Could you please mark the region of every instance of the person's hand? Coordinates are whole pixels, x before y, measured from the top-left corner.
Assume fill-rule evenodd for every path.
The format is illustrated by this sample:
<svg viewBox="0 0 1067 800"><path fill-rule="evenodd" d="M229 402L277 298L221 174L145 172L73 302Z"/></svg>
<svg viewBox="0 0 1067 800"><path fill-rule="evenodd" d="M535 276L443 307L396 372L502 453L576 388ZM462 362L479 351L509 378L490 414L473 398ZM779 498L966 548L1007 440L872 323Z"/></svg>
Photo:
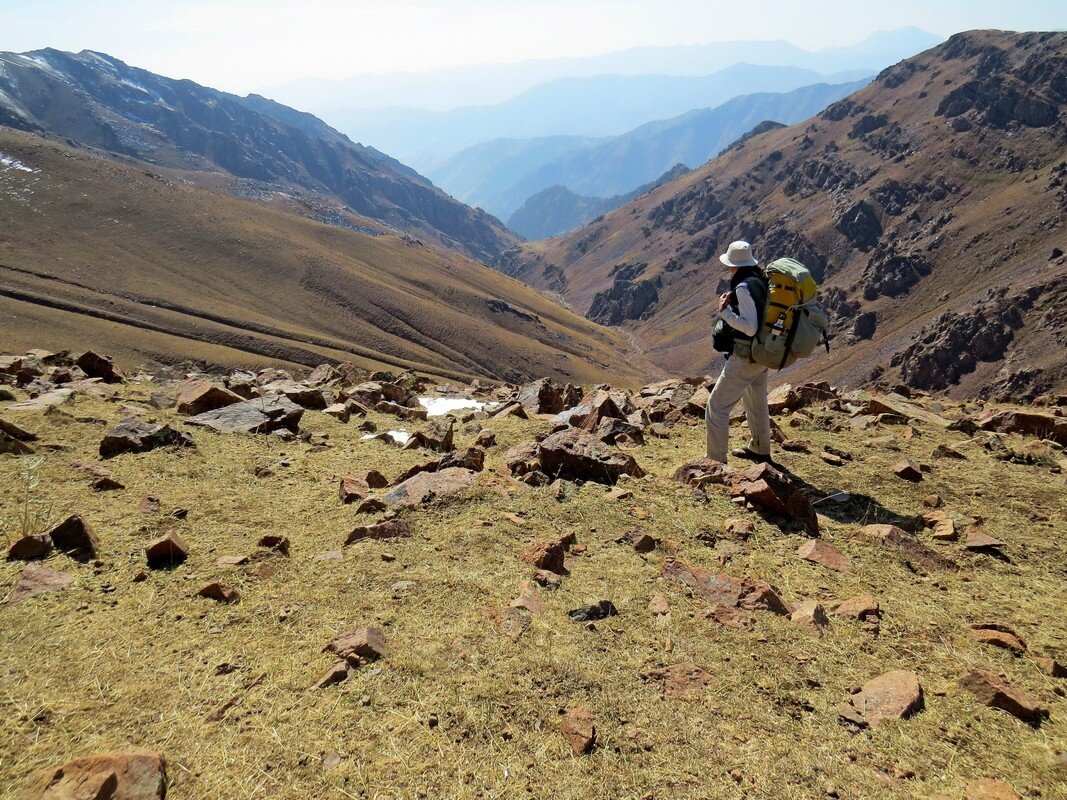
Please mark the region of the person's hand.
<svg viewBox="0 0 1067 800"><path fill-rule="evenodd" d="M729 302L729 292L725 292L719 296L718 311L723 311L727 306Z"/></svg>

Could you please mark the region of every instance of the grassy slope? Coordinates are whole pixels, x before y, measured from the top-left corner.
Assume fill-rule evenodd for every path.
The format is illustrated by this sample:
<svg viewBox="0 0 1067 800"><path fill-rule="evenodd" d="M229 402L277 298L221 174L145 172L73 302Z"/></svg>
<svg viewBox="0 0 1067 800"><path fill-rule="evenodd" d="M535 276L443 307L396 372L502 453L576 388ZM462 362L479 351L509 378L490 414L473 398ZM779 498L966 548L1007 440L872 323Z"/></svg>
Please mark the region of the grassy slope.
<svg viewBox="0 0 1067 800"><path fill-rule="evenodd" d="M147 399L153 385L132 385L111 403L89 396L51 415L19 417L48 444L39 491L56 515L83 513L102 536L101 565L82 567L58 555L45 564L78 575L71 589L0 610L0 786L16 785L32 770L109 748L157 747L171 759L172 797L311 797L820 798L833 785L841 798L960 797L966 780L1002 776L1024 795L1062 798L1066 789L1067 708L1062 687L1033 664L969 639L966 623L994 620L1015 626L1036 655L1067 655L1067 622L1063 615L1067 489L1049 470L995 461L961 434L925 427L896 453L868 440L902 428L829 434L827 413L781 421L790 434L850 450L857 460L835 469L812 455L783 453L783 463L813 486L871 495L893 513L922 513L921 495L936 491L953 514L983 513L987 531L1007 541L1008 562L964 552L958 544L932 545L961 560L961 573L923 577L910 572L893 553L847 536L863 519L823 520L823 536L853 558L853 572L842 575L802 561L794 553L804 539L756 519L756 534L726 557L695 538L741 512L716 490L704 505L668 478L679 463L703 450L702 428L683 426L633 453L651 476L631 483L632 501L605 502L603 488L590 483L564 503L501 477L502 451L548 427L544 420L493 422L500 440L471 494L457 502L407 514L416 531L411 539L351 546L340 561L315 562L314 555L337 549L359 517L337 501L336 478L357 468L379 468L391 477L425 456L359 440L358 431L309 411L304 427L330 435L331 449L193 431L198 450L122 456L106 464L127 490L94 495L72 461L92 460L104 426L121 418L120 403ZM838 619L822 640L767 612L757 612L753 631L731 631L696 616L705 605L660 576L666 548L643 557L612 541L632 525L660 537L692 563L772 580L792 601L876 594L884 611L880 637ZM529 542L570 530L588 550L569 561L570 575L518 644L503 638L486 619L488 609L507 604L531 570L517 555ZM853 735L836 723L836 705L852 687L896 667L915 670L926 692L926 709L909 720ZM337 688L306 692L331 662L321 649L336 632L369 622L383 626L394 652ZM1052 708L1040 731L976 702L955 680L971 664L993 669ZM646 669L690 659L711 672L715 682L692 702L666 698L639 677ZM133 584L147 540L171 528L186 538L193 551L186 565ZM557 729L561 711L578 702L591 706L604 746L589 757L573 758ZM293 556L234 571L214 566L217 557L251 552L266 532L289 536ZM589 630L566 619L566 611L601 598L612 599L622 614ZM225 607L190 595L215 578L240 587L242 603ZM920 486L886 476L902 455L934 465ZM0 457L0 508L17 501L16 459ZM654 593L670 598L672 617L658 625L645 607ZM966 461L930 460L931 449L943 441L964 452ZM162 515L137 513L145 494L160 495ZM286 456L292 464L258 480L251 471ZM12 585L19 566L0 562L0 586ZM207 718L231 697L236 700L221 722ZM215 674L223 662L241 666L229 675ZM185 522L169 516L179 506L190 510ZM331 752L342 758L331 770L322 761ZM150 418L175 421L171 412L151 412Z"/></svg>
<svg viewBox="0 0 1067 800"><path fill-rule="evenodd" d="M552 375L583 381L633 380L634 370L619 357L621 337L570 312L531 289L455 253L409 242L394 236L372 237L325 225L280 210L149 177L139 170L102 160L31 135L0 129L0 151L40 171L0 170L0 226L0 324L7 348L92 346L138 364L147 357L197 357L219 364L262 363L272 359L307 364L333 359L415 368L436 375L509 377ZM86 318L85 313L107 316L107 321ZM61 303L63 310L41 307Z"/></svg>
<svg viewBox="0 0 1067 800"><path fill-rule="evenodd" d="M900 85L892 88L879 80L849 97L868 114L885 114L902 128L900 139L907 143L907 157L895 161L875 151L865 138L848 136L859 114L834 121L819 117L765 134L607 215L605 219L564 236L523 246L532 267L522 276L534 286L554 286L557 274L541 272L545 264L560 267L567 274L566 302L577 310L587 310L595 294L612 286L611 270L620 263L649 262L644 279L660 273L671 258L681 259L683 270L670 275L650 318L627 324L653 361L668 372L692 374L709 369L714 356L706 339L712 326L716 287L729 276L716 258L731 240L760 225L766 230L785 229L806 237L830 265L826 285L846 289L864 310L878 313L878 329L872 340L839 350L833 359L813 358L784 373L785 380L828 379L856 385L913 341L919 330L947 310L963 310L993 287L1008 287L1010 294L1067 274L1065 263L1050 263L1049 253L1063 240L1063 216L1055 192L1045 189L1064 157L1062 126L1003 132L978 125L968 132L954 132L948 118L935 114L942 97L972 77L980 57L941 60L942 46L908 60L920 68ZM922 201L897 217L881 214L882 242L926 255L934 270L905 296L864 301L857 285L871 254L855 250L835 227L835 210L871 197L871 191L890 178L905 183L931 183L941 177L960 189L939 202ZM868 181L851 190L819 190L810 197L784 194L786 167L802 168L813 159L877 170ZM667 228L653 220L658 206L700 188L726 205L724 214L690 230ZM1062 346L1039 324L1018 335L1009 356L1016 366L1062 367ZM1019 34L979 30L966 35L979 44L993 44L1008 51L1016 69L1029 53L1018 46ZM990 381L1004 363L982 364L959 388L970 395ZM946 212L956 217L934 234L922 227ZM757 255L766 261L793 253L762 252L758 235L754 237ZM1027 169L1009 169L1009 157L1028 162ZM977 160L972 164L959 157L960 152ZM1056 61L1046 53L1044 59L1054 69ZM851 320L838 320L846 331Z"/></svg>

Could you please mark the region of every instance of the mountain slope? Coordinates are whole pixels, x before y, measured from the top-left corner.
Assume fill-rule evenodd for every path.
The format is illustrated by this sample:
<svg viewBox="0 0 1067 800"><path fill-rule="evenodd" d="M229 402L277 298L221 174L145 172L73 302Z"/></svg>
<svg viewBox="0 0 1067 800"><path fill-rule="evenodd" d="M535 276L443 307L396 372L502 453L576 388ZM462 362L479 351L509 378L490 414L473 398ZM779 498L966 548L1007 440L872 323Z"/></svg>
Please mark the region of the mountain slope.
<svg viewBox="0 0 1067 800"><path fill-rule="evenodd" d="M440 168L430 171L430 177L445 190L505 220L529 197L550 186L563 185L575 193L604 198L626 193L657 178L677 163L697 168L758 123L769 119L789 124L806 119L837 100L866 85L866 80L841 84L815 84L788 92L758 93L733 98L713 108L700 108L670 119L650 122L616 137L602 139L568 140L560 153L553 152L545 140L509 140L510 148L504 152L501 143L490 142L464 150ZM519 176L516 161L527 169ZM469 164L481 165L478 170L463 167ZM521 160L511 153L521 153Z"/></svg>
<svg viewBox="0 0 1067 800"><path fill-rule="evenodd" d="M92 347L116 353L126 364L193 356L217 364L267 363L274 360L313 365L326 360L347 360L373 367L409 368L447 377L527 378L552 373L573 380L634 379L634 370L622 360L623 336L590 323L524 285L454 252L423 245L406 236L364 234L322 224L284 211L175 182L162 175L99 158L31 134L0 127L0 333L5 349L25 348L31 342L54 348Z"/></svg>
<svg viewBox="0 0 1067 800"><path fill-rule="evenodd" d="M572 306L585 312L598 297L643 298L629 304L631 333L656 363L668 370L694 373L713 366L708 340L714 301L725 275L716 258L733 238L749 238L764 261L783 255L799 257L827 284L823 295L835 319L835 354L815 357L786 372L785 377L824 377L848 384L900 379L922 388L1024 396L1067 384L1067 343L1062 325L1067 168L1064 105L1067 100L1067 34L978 31L955 35L944 44L886 70L870 86L831 106L811 122L759 135L695 171L609 214L604 221L562 238L533 244L500 257L499 267L536 285L561 292Z"/></svg>
<svg viewBox="0 0 1067 800"><path fill-rule="evenodd" d="M735 96L760 92L787 91L824 80L822 73L795 67L759 66L741 63L701 76L643 75L630 76L610 75L561 79L537 86L497 105L463 107L439 113L412 109L354 109L330 113L329 122L355 139L375 145L426 173L459 151L474 144L502 137L523 138L558 135L603 136L619 135L646 122L673 117L695 108L715 106Z"/></svg>
<svg viewBox="0 0 1067 800"><path fill-rule="evenodd" d="M374 150L353 143L315 117L256 96L240 98L183 80L172 80L127 65L107 55L86 51L74 55L50 49L24 54L0 53L0 123L30 131L46 131L104 151L177 169L225 173L283 190L299 188L334 198L357 213L403 231L459 249L485 260L516 241L495 218L455 201L408 168Z"/></svg>
<svg viewBox="0 0 1067 800"><path fill-rule="evenodd" d="M564 186L558 185L547 188L529 197L517 211L507 219L510 228L528 239L538 239L558 235L574 229L632 200L638 196L689 171L685 165L677 164L658 179L625 194L608 197L592 197L579 195Z"/></svg>

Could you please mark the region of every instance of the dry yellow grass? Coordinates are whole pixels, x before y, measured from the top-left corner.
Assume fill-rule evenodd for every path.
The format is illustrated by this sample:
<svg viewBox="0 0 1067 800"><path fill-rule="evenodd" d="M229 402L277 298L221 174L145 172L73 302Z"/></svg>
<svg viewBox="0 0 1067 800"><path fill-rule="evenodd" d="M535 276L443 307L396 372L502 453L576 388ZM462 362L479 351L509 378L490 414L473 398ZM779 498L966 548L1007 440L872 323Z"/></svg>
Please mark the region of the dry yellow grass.
<svg viewBox="0 0 1067 800"><path fill-rule="evenodd" d="M499 439L474 490L456 502L408 513L413 538L348 546L341 561L314 561L317 554L338 549L358 516L337 499L336 478L355 469L378 468L391 477L425 455L360 440L357 429L310 411L303 427L329 435L330 448L193 431L197 450L119 456L105 464L127 489L95 495L72 461L92 461L105 426L122 418L121 403L147 399L150 385L133 385L113 402L85 396L49 415L19 418L42 438L41 488L56 516L80 512L103 540L99 566L82 566L56 555L46 565L78 575L70 589L0 609L0 795L32 771L92 752L133 747L159 749L170 760L171 798L774 798L860 798L961 797L965 781L986 776L1006 778L1023 796L1065 797L1067 716L1062 684L1040 672L1034 661L976 643L965 624L990 619L1014 625L1035 654L1066 656L1064 480L1047 469L995 461L961 434L925 428L895 453L868 441L902 428L834 434L798 415L794 435L852 451L856 461L835 469L813 455L782 453L784 463L814 487L868 494L893 513L920 514L922 494L936 491L954 514L982 513L987 531L1005 540L1011 563L964 552L959 544L934 545L960 560L962 572L930 578L910 573L895 553L847 537L857 524L825 518L822 535L852 557L853 573L840 575L800 560L794 551L805 540L756 518L756 534L725 561L724 572L767 578L791 600L875 594L884 608L879 637L838 619L821 640L770 612L758 612L752 631L727 630L697 616L703 604L660 576L665 547L644 557L612 540L632 525L674 543L686 561L718 569L719 555L696 535L744 513L715 491L705 505L669 479L675 467L702 451L702 428L689 425L632 452L651 475L628 483L633 500L606 502L604 487L589 483L564 502L501 477L502 452L548 426L544 420L490 422ZM526 543L571 529L588 549L571 560L561 590L542 593L549 609L516 644L501 636L486 614L511 600L531 570L517 556ZM837 724L836 706L851 687L896 667L916 671L927 694L925 711L856 735ZM383 627L393 652L337 687L307 691L331 662L321 649L336 633L365 623ZM955 680L971 664L993 669L1052 709L1040 730L977 703ZM690 660L710 671L715 682L692 702L667 698L639 677L649 668ZM173 528L193 549L187 564L134 584L146 540ZM591 756L574 757L557 729L561 712L579 702L591 707L602 743ZM251 553L266 532L289 536L293 553L232 570L214 566L219 556ZM568 620L566 611L602 598L611 599L622 613L589 629ZM191 596L216 578L240 588L242 601L229 607ZM0 505L10 510L18 493L18 459L0 456ZM887 468L904 456L934 465L919 486L895 479ZM673 610L668 624L656 623L645 606L654 593L668 596ZM930 461L930 451L943 440L965 453L966 461ZM137 506L146 493L161 497L161 514L140 514ZM292 463L261 480L252 470L284 458ZM0 586L12 585L21 565L0 563ZM152 412L146 418L176 422L173 412ZM180 507L190 510L184 522L169 515ZM220 664L240 665L233 673L216 674ZM236 697L220 721L209 718Z"/></svg>

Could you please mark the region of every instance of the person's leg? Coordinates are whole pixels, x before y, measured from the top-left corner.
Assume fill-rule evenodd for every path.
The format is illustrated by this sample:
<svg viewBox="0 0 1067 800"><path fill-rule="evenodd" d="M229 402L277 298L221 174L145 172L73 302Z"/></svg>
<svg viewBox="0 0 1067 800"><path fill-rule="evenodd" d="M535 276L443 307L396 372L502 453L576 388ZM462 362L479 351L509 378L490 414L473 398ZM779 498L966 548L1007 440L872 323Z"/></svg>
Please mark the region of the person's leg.
<svg viewBox="0 0 1067 800"><path fill-rule="evenodd" d="M745 392L747 381L741 376L744 372L744 362L738 357L728 359L709 397L706 407L707 457L723 463L727 463L730 412Z"/></svg>
<svg viewBox="0 0 1067 800"><path fill-rule="evenodd" d="M767 386L767 368L760 367L758 374L753 376L747 386L744 393L744 406L750 434L749 450L754 453L769 456L771 452L770 423L769 418Z"/></svg>

